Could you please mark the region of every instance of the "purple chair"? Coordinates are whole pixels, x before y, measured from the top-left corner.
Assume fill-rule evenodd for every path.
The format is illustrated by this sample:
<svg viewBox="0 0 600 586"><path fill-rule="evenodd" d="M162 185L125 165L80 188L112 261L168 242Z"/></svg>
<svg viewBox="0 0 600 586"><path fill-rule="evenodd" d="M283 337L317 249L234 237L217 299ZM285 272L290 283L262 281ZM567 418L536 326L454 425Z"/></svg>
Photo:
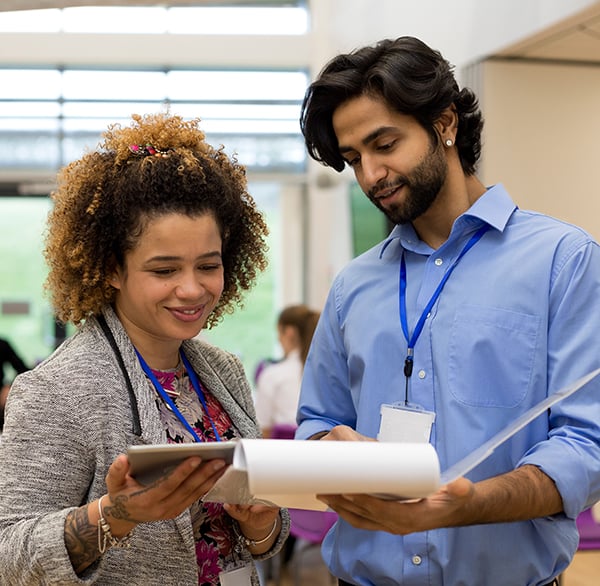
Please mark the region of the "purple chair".
<svg viewBox="0 0 600 586"><path fill-rule="evenodd" d="M291 522L290 533L295 539L293 559L293 572L294 586L302 586L301 569L305 563L303 559L305 555L315 548L320 548L320 545L327 533L338 519L337 513L330 511L318 511L298 509L289 509ZM328 577L331 584L336 582L335 578L328 573ZM324 563L321 569L326 570Z"/></svg>
<svg viewBox="0 0 600 586"><path fill-rule="evenodd" d="M596 522L592 514L592 509L587 509L580 514L576 521L580 536L579 550L585 550L600 549L600 524Z"/></svg>
<svg viewBox="0 0 600 586"><path fill-rule="evenodd" d="M297 426L289 424L275 424L271 430L270 439L294 439Z"/></svg>

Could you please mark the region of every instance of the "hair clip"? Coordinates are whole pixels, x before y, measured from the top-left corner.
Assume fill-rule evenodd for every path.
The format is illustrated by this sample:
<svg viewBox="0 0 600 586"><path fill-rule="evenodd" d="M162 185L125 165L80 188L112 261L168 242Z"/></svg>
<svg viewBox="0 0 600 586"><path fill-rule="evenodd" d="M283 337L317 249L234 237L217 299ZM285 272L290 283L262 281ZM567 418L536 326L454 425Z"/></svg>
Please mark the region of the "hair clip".
<svg viewBox="0 0 600 586"><path fill-rule="evenodd" d="M134 144L130 144L129 148L131 152L139 156L158 156L167 157L171 149L163 150L158 149L150 144L142 145Z"/></svg>

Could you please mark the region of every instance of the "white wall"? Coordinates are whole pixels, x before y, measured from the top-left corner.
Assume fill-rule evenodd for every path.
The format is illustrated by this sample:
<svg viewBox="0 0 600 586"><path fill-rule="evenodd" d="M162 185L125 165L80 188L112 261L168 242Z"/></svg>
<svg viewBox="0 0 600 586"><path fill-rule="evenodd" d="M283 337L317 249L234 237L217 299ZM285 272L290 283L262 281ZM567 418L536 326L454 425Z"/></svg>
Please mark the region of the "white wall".
<svg viewBox="0 0 600 586"><path fill-rule="evenodd" d="M598 139L600 135L600 118L597 113L600 102L600 67L528 62L490 61L482 65L482 87L481 102L486 120L484 131L484 154L480 171L481 178L488 184L503 182L521 208L541 211L585 228L596 238L600 240L600 147Z"/></svg>

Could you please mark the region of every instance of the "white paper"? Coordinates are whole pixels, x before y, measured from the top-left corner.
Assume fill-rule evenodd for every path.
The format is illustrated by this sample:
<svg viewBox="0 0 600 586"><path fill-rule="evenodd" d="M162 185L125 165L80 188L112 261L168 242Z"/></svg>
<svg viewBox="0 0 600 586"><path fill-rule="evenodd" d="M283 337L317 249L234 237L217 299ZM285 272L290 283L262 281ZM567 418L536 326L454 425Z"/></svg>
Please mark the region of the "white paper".
<svg viewBox="0 0 600 586"><path fill-rule="evenodd" d="M596 369L560 390L553 393L521 415L511 424L503 429L478 448L443 472L441 482L446 484L466 474L493 453L496 448L557 402L569 396L584 386L600 373L600 369Z"/></svg>
<svg viewBox="0 0 600 586"><path fill-rule="evenodd" d="M421 498L434 492L440 487L440 474L438 458L434 448L427 443L404 443L365 441L332 441L241 439L236 447L232 465L203 499L234 503L265 502L285 507L318 510L325 510L325 505L316 499L316 494L370 493L389 498Z"/></svg>

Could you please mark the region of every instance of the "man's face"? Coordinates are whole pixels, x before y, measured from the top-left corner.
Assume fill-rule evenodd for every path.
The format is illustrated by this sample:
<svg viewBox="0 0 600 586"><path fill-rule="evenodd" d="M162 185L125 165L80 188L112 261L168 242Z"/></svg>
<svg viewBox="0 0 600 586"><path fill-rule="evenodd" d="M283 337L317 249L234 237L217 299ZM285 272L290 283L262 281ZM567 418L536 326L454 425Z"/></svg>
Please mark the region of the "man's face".
<svg viewBox="0 0 600 586"><path fill-rule="evenodd" d="M424 128L412 117L391 110L383 100L364 95L345 102L334 111L333 125L341 153L354 172L359 185L373 203L396 225L411 222L425 213L436 199L446 180L448 169L443 147L434 141Z"/></svg>

